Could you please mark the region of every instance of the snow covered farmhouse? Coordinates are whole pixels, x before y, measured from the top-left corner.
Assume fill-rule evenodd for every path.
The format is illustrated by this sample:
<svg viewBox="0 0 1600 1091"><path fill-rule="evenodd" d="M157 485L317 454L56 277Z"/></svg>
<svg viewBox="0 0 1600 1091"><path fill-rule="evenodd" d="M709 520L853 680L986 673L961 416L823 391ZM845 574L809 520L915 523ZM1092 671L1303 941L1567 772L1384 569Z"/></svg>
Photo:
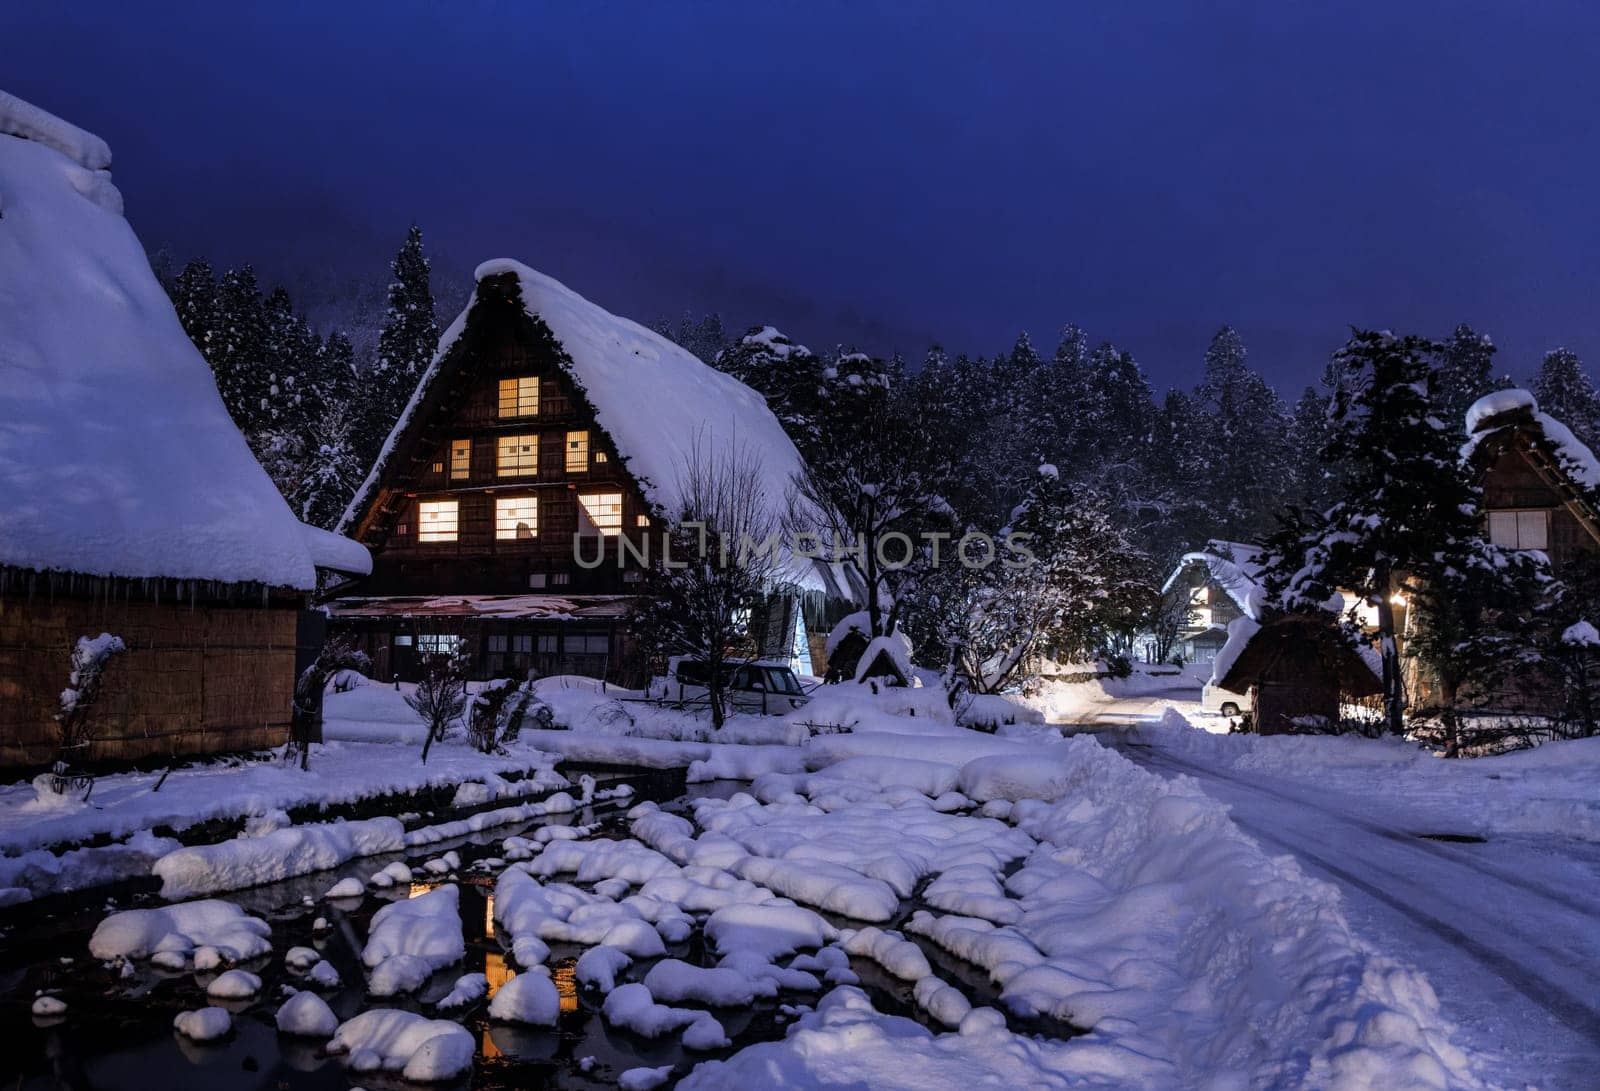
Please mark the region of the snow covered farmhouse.
<svg viewBox="0 0 1600 1091"><path fill-rule="evenodd" d="M603 310L553 279L514 261L496 259L477 268L474 296L442 337L439 349L340 526L373 552L374 570L327 602L334 630L357 634L378 678L413 678L421 653L463 650L476 678L575 673L637 684L645 669L629 631L629 615L643 580L641 557L665 520L682 510L682 486L693 461L735 449L756 457L770 485L764 501L780 511L801 456L759 394L650 330ZM773 589L766 617L752 619L763 654L810 669L811 632L826 632L827 610L843 593L821 566L794 565L794 585Z"/></svg>
<svg viewBox="0 0 1600 1091"><path fill-rule="evenodd" d="M122 200L107 171L112 157L104 141L0 91L0 766L36 765L57 759L121 759L277 744L287 739L298 644L314 641L306 607L320 568L364 573L371 562L360 546L296 520L230 419L204 360L190 342L122 212ZM70 700L69 674L76 642L105 633L120 639L126 650L111 660L82 745L61 754L56 715Z"/></svg>
<svg viewBox="0 0 1600 1091"><path fill-rule="evenodd" d="M1184 553L1161 589L1164 600L1172 602L1174 612L1184 610L1164 657L1181 656L1186 663L1212 663L1227 641L1229 624L1242 616L1259 621L1265 600L1258 561L1260 546L1211 539L1202 550ZM1151 632L1139 637L1139 651L1147 661L1160 661L1160 639Z"/></svg>

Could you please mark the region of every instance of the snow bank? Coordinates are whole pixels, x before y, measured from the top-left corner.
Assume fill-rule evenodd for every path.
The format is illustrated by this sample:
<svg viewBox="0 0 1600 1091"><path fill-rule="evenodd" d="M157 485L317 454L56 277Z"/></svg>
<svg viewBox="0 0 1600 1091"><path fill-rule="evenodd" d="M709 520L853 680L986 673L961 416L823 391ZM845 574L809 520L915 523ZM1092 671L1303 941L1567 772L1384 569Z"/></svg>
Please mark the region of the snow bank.
<svg viewBox="0 0 1600 1091"><path fill-rule="evenodd" d="M222 900L202 900L150 909L118 911L100 922L89 941L90 954L97 959L145 959L159 952L186 955L203 946L215 948L230 962L246 961L270 953L270 928L266 921L250 916L238 906Z"/></svg>
<svg viewBox="0 0 1600 1091"><path fill-rule="evenodd" d="M372 1009L340 1025L327 1047L329 1053L345 1056L346 1066L356 1073L397 1072L405 1079L420 1082L442 1082L463 1075L471 1069L476 1043L471 1033L456 1023L445 1020L431 1020L411 1012L392 1009Z"/></svg>
<svg viewBox="0 0 1600 1091"><path fill-rule="evenodd" d="M240 838L209 845L181 848L158 859L152 871L163 881L162 894L169 899L239 889L333 868L354 858L403 850L406 844L404 827L397 818L383 817L368 820L292 827L255 838Z"/></svg>
<svg viewBox="0 0 1600 1091"><path fill-rule="evenodd" d="M0 135L0 164L4 225L0 239L0 421L27 423L0 430L0 494L6 497L7 517L0 524L0 565L101 575L254 582L308 591L316 587L316 566L300 523L256 460L223 405L209 367L187 337L134 232L121 215L121 199L105 170L111 155L104 142L8 94L0 93Z"/></svg>
<svg viewBox="0 0 1600 1091"><path fill-rule="evenodd" d="M958 782L961 793L981 802L996 800L1016 801L1026 799L1053 801L1065 794L1072 786L1072 767L1068 763L1055 761L1045 754L1032 755L1009 754L987 756L972 760L961 767Z"/></svg>

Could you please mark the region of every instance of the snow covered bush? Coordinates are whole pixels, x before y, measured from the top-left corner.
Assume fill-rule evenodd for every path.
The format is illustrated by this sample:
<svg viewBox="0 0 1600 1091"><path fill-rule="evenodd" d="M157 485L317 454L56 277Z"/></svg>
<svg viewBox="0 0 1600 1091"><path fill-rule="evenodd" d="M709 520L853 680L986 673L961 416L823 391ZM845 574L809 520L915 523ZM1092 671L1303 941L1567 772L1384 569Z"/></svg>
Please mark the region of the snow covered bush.
<svg viewBox="0 0 1600 1091"><path fill-rule="evenodd" d="M84 746L90 741L88 736L93 707L101 692L105 672L114 656L126 651L126 645L120 637L104 632L97 637L80 636L73 649L67 688L61 692L56 718L59 744L63 751Z"/></svg>

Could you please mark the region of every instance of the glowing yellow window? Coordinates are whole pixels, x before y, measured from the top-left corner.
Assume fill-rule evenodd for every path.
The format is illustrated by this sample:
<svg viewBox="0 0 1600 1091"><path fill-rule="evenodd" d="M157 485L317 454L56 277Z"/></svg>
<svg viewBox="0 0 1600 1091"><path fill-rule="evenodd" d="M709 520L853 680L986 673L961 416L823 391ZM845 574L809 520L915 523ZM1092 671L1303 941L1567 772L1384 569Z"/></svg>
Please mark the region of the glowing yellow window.
<svg viewBox="0 0 1600 1091"><path fill-rule="evenodd" d="M472 443L470 439L452 441L450 457L450 479L455 480L466 480L470 475L470 470Z"/></svg>
<svg viewBox="0 0 1600 1091"><path fill-rule="evenodd" d="M586 472L588 468L589 440L587 431L573 431L566 434L565 467L567 473L575 473Z"/></svg>
<svg viewBox="0 0 1600 1091"><path fill-rule="evenodd" d="M496 498L495 505L496 527L496 539L503 540L531 539L537 535L537 499L533 497L516 497L512 498Z"/></svg>
<svg viewBox="0 0 1600 1091"><path fill-rule="evenodd" d="M618 493L589 493L579 495L580 511L580 533L597 533L608 536L620 534L622 522L622 495Z"/></svg>
<svg viewBox="0 0 1600 1091"><path fill-rule="evenodd" d="M538 465L538 435L499 436L497 443L497 476L536 476Z"/></svg>
<svg viewBox="0 0 1600 1091"><path fill-rule="evenodd" d="M418 537L420 542L453 542L457 540L458 522L458 503L452 499L445 501L423 501L419 503Z"/></svg>
<svg viewBox="0 0 1600 1091"><path fill-rule="evenodd" d="M536 377L521 377L501 380L498 384L498 417L503 418L512 418L538 415L539 409L539 390L540 380Z"/></svg>

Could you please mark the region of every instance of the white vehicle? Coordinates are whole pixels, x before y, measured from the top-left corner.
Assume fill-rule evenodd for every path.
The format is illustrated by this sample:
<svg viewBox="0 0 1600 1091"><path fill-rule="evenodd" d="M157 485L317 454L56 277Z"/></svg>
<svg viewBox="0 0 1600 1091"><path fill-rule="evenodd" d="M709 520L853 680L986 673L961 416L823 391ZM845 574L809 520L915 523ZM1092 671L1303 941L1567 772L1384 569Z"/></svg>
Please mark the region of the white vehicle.
<svg viewBox="0 0 1600 1091"><path fill-rule="evenodd" d="M746 662L729 662L722 665L725 698L728 711L780 715L805 705L809 700L792 668L786 662L757 660ZM668 661L667 676L656 681L656 696L676 704L692 706L708 704L710 668L704 661L687 657L673 657Z"/></svg>
<svg viewBox="0 0 1600 1091"><path fill-rule="evenodd" d="M1226 717L1237 717L1250 705L1247 695L1239 694L1208 682L1202 687L1201 706L1203 710L1216 712Z"/></svg>

